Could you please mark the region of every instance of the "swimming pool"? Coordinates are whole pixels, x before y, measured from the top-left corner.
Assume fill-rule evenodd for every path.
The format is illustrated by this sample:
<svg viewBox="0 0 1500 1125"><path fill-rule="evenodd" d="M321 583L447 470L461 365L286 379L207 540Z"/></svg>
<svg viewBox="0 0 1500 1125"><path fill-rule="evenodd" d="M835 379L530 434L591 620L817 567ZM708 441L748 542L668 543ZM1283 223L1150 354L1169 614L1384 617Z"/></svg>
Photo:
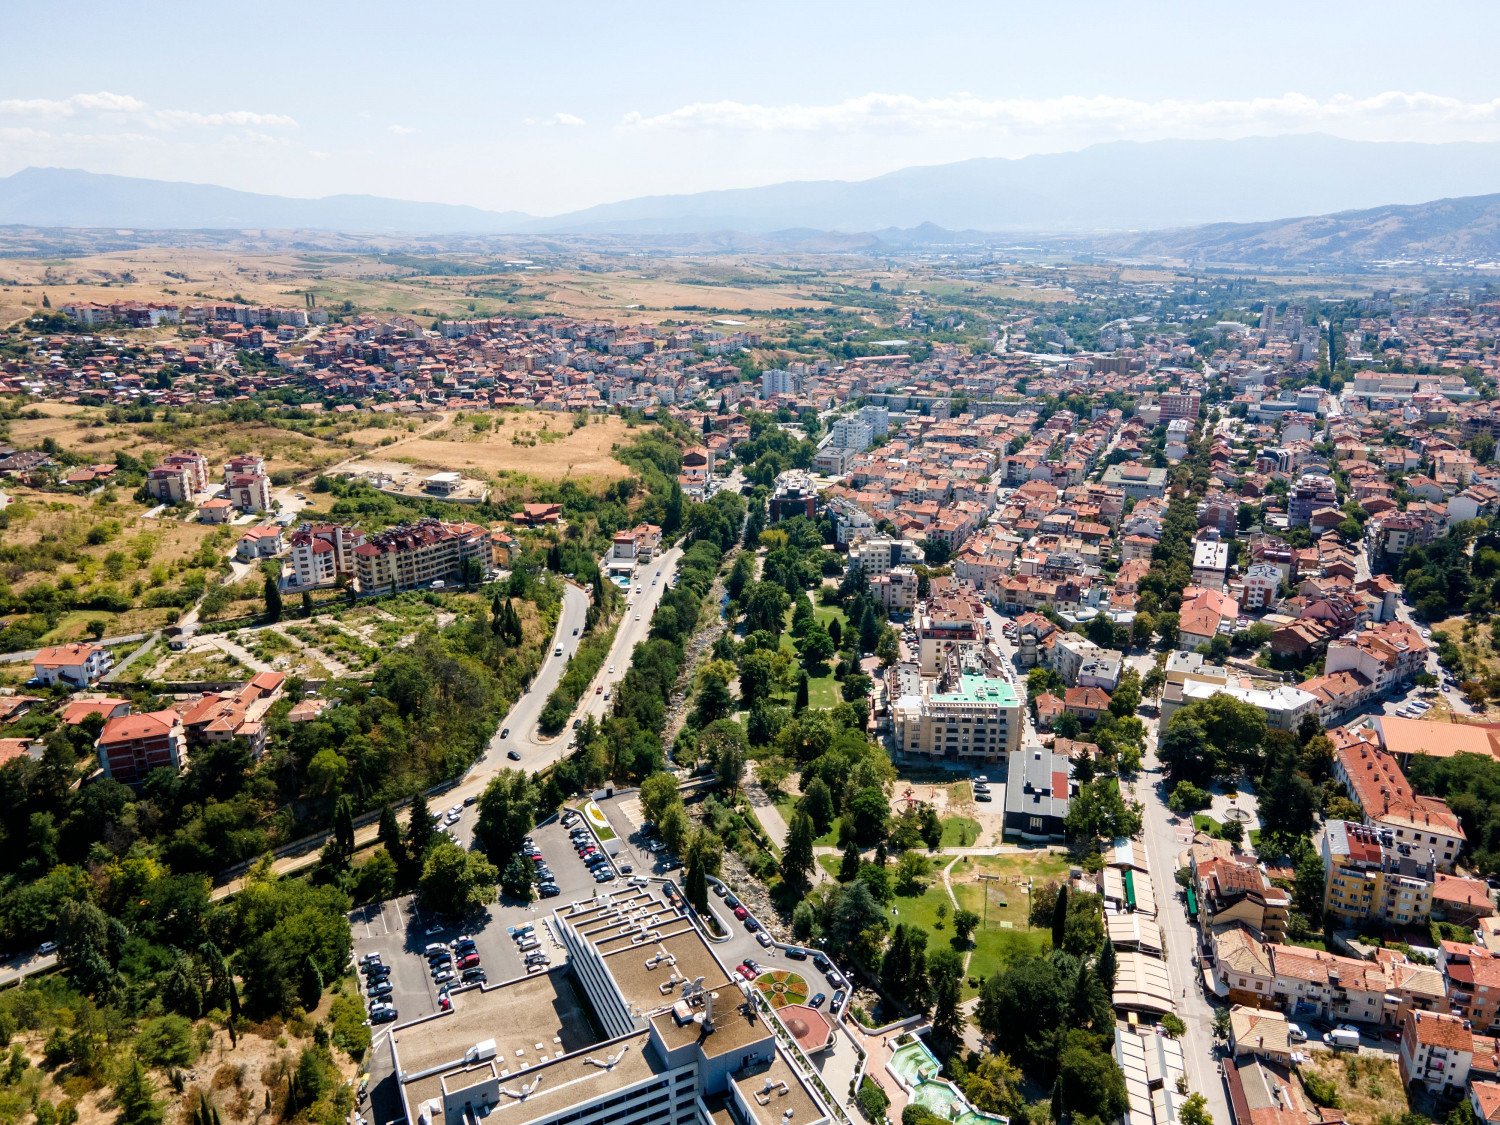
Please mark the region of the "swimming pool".
<svg viewBox="0 0 1500 1125"><path fill-rule="evenodd" d="M976 1110L952 1083L939 1077L941 1066L921 1039L915 1038L896 1049L886 1068L908 1092L911 1103L918 1105L942 1119L961 1125L1009 1125L1008 1118Z"/></svg>

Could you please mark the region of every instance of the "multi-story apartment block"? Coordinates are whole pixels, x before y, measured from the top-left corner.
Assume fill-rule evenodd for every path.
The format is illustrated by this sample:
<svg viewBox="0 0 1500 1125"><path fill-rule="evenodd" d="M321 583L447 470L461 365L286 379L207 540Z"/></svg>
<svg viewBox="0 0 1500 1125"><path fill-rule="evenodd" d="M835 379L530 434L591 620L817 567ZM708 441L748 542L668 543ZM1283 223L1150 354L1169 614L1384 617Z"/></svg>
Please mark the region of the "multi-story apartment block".
<svg viewBox="0 0 1500 1125"><path fill-rule="evenodd" d="M884 536L872 536L854 544L849 551L849 564L860 568L867 578L887 574L894 568L923 562L924 555L921 547L915 541Z"/></svg>
<svg viewBox="0 0 1500 1125"><path fill-rule="evenodd" d="M1270 945L1270 951L1275 981L1275 999L1289 1015L1339 1021L1350 1020L1374 1024L1382 1023L1387 1007L1386 995L1390 984L1389 976L1378 963L1336 955L1324 951L1289 945Z"/></svg>
<svg viewBox="0 0 1500 1125"><path fill-rule="evenodd" d="M941 591L935 588L926 602L917 608L915 623L918 641L918 662L923 674L935 676L942 672L950 659L959 656L964 646L978 643L982 636L982 621L969 599L955 593Z"/></svg>
<svg viewBox="0 0 1500 1125"><path fill-rule="evenodd" d="M1437 963L1445 982L1448 1001L1454 1013L1469 1021L1474 1030L1484 1032L1500 1031L1500 951L1493 951L1482 946L1445 940L1440 946Z"/></svg>
<svg viewBox="0 0 1500 1125"><path fill-rule="evenodd" d="M1326 824L1320 846L1325 870L1325 910L1347 925L1371 921L1388 926L1405 926L1424 923L1430 915L1435 866L1430 849L1417 849L1405 844L1392 846L1383 843L1378 829L1348 821L1334 820Z"/></svg>
<svg viewBox="0 0 1500 1125"><path fill-rule="evenodd" d="M1160 421L1164 423L1179 419L1197 421L1200 412L1201 394L1197 391L1163 393L1159 399Z"/></svg>
<svg viewBox="0 0 1500 1125"><path fill-rule="evenodd" d="M306 524L293 532L290 542L290 587L305 589L334 584L341 578L353 578L355 571L355 549L366 540L362 531L340 525L324 524Z"/></svg>
<svg viewBox="0 0 1500 1125"><path fill-rule="evenodd" d="M1167 479L1167 470L1148 466L1137 462L1122 462L1106 469L1102 479L1106 486L1120 489L1126 498L1138 500L1162 498L1165 494Z"/></svg>
<svg viewBox="0 0 1500 1125"><path fill-rule="evenodd" d="M1229 543L1223 540L1206 538L1195 541L1192 568L1193 585L1215 591L1223 591L1228 568Z"/></svg>
<svg viewBox="0 0 1500 1125"><path fill-rule="evenodd" d="M1336 488L1333 479L1324 472L1305 472L1290 489L1288 496L1288 522L1291 527L1308 526L1313 513L1321 508L1338 508Z"/></svg>
<svg viewBox="0 0 1500 1125"><path fill-rule="evenodd" d="M919 577L912 567L900 566L891 569L888 573L870 579L869 587L872 597L889 613L911 613L918 603Z"/></svg>
<svg viewBox="0 0 1500 1125"><path fill-rule="evenodd" d="M1333 776L1345 786L1351 798L1360 808L1368 825L1376 830L1383 848L1409 846L1417 855L1429 855L1436 870L1451 873L1467 837L1457 817L1441 798L1416 795L1394 757L1369 740L1359 738L1336 748Z"/></svg>
<svg viewBox="0 0 1500 1125"><path fill-rule="evenodd" d="M1446 1013L1412 1012L1403 1025L1398 1055L1399 1068L1404 1085L1418 1084L1433 1095L1447 1095L1465 1091L1474 1060L1475 1036L1459 1016Z"/></svg>
<svg viewBox="0 0 1500 1125"><path fill-rule="evenodd" d="M1019 748L1023 729L1023 698L1009 681L964 671L951 681L938 682L924 678L919 693L898 697L891 705L894 749L907 760L952 767L964 767L999 763Z"/></svg>
<svg viewBox="0 0 1500 1125"><path fill-rule="evenodd" d="M164 503L174 504L186 502L208 487L208 471L206 459L196 452L179 452L166 457L147 473L146 487L152 497Z"/></svg>
<svg viewBox="0 0 1500 1125"><path fill-rule="evenodd" d="M1325 672L1329 674L1345 670L1357 672L1368 680L1377 694L1385 693L1410 682L1424 669L1428 650L1417 629L1404 621L1391 620L1328 642Z"/></svg>
<svg viewBox="0 0 1500 1125"><path fill-rule="evenodd" d="M157 768L169 768L180 771L187 762L187 748L181 716L175 710L167 710L125 715L110 719L104 726L95 744L99 761L105 775L124 784L133 785L143 782L150 771Z"/></svg>
<svg viewBox="0 0 1500 1125"><path fill-rule="evenodd" d="M1242 857L1214 858L1199 864L1194 857L1191 873L1197 888L1200 924L1206 927L1236 922L1244 923L1270 943L1284 942L1292 899L1286 892L1272 883L1266 873L1253 862Z"/></svg>
<svg viewBox="0 0 1500 1125"><path fill-rule="evenodd" d="M800 377L792 371L772 368L762 373L761 380L761 397L767 399L779 395L795 395L800 391L802 382Z"/></svg>
<svg viewBox="0 0 1500 1125"><path fill-rule="evenodd" d="M269 510L272 506L269 479L262 474L243 473L230 475L226 479L225 490L232 506L242 512L253 513Z"/></svg>
<svg viewBox="0 0 1500 1125"><path fill-rule="evenodd" d="M482 574L490 569L493 557L488 534L484 528L470 523L447 523L429 518L410 524L397 526L372 535L354 550L356 582L361 593L368 594L412 589L435 582L463 579L467 568L477 566Z"/></svg>

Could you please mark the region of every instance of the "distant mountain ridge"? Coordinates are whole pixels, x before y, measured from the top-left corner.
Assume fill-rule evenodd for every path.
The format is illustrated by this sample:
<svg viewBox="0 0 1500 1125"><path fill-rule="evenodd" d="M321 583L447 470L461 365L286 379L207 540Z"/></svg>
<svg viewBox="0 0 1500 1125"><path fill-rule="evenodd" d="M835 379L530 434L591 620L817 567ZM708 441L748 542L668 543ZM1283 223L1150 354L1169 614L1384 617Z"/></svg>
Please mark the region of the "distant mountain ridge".
<svg viewBox="0 0 1500 1125"><path fill-rule="evenodd" d="M0 223L43 227L173 229L289 229L383 233L503 233L532 218L520 212L492 212L469 206L412 202L365 195L337 195L311 200L240 191L219 186L143 179L56 168L28 168L0 180Z"/></svg>
<svg viewBox="0 0 1500 1125"><path fill-rule="evenodd" d="M1478 264L1500 262L1500 193L1460 198L1447 198L1411 205L1397 205L1248 224L1221 224L1094 240L1094 251L1117 256L1253 265L1353 265L1395 261L1410 261Z"/></svg>
<svg viewBox="0 0 1500 1125"><path fill-rule="evenodd" d="M847 235L935 227L951 231L1085 233L1158 230L1211 223L1272 221L1288 215L1315 215L1500 191L1500 143L1429 144L1349 141L1325 136L1299 135L1199 141L1113 142L1070 152L1011 159L987 158L905 169L861 181L804 181L690 194L640 197L548 217L357 195L294 199L206 185L167 182L52 168L29 168L0 180L0 223L54 228L209 229L292 229L391 234L555 234L651 237L783 234L801 230Z"/></svg>

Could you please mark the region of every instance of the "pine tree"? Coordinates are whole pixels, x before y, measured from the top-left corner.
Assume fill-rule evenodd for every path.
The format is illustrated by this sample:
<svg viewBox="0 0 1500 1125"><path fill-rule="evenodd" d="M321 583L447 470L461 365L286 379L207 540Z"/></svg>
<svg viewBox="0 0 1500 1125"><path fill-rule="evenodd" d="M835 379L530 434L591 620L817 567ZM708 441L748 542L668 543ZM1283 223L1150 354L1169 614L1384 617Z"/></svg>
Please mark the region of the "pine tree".
<svg viewBox="0 0 1500 1125"><path fill-rule="evenodd" d="M811 817L805 812L799 810L793 813L781 862L783 877L792 888L800 890L805 884L814 862L813 843L815 836L814 826Z"/></svg>
<svg viewBox="0 0 1500 1125"><path fill-rule="evenodd" d="M414 795L410 807L410 816L407 835L409 856L409 861L415 871L420 871L428 850L433 843L435 832L425 795L419 792Z"/></svg>
<svg viewBox="0 0 1500 1125"><path fill-rule="evenodd" d="M115 1090L115 1100L120 1112L121 1125L161 1125L164 1114L148 1076L138 1057L133 1057L129 1068Z"/></svg>
<svg viewBox="0 0 1500 1125"><path fill-rule="evenodd" d="M861 857L859 849L852 837L845 843L842 854L838 879L843 883L852 882L858 874L861 864Z"/></svg>
<svg viewBox="0 0 1500 1125"><path fill-rule="evenodd" d="M396 865L403 878L407 877L408 856L395 812L387 802L381 809L379 823L378 838Z"/></svg>
<svg viewBox="0 0 1500 1125"><path fill-rule="evenodd" d="M800 672L794 705L794 713L800 714L806 710L809 704L809 677L805 670Z"/></svg>
<svg viewBox="0 0 1500 1125"><path fill-rule="evenodd" d="M304 618L308 618L312 616L314 609L313 603L310 592L305 591L302 595L301 600L301 613Z"/></svg>

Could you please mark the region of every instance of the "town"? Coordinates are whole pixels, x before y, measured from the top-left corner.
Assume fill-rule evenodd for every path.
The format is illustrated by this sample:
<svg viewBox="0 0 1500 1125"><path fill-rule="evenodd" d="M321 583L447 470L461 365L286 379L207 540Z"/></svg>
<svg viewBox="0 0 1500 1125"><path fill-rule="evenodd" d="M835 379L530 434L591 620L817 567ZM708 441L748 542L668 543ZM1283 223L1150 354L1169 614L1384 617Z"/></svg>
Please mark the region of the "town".
<svg viewBox="0 0 1500 1125"><path fill-rule="evenodd" d="M319 1121L617 1121L1124 1121L1127 1125L1500 1120L1500 860L1492 802L1500 790L1500 412L1500 303L1488 289L1365 286L1359 296L1282 298L1167 271L1132 281L1075 270L1066 302L952 303L931 281L990 269L917 255L909 266L929 287L872 308L679 321L486 316L458 319L232 303L64 302L13 328L0 351L2 837L24 855L1 888L0 1027L51 1044L83 996L146 1021L121 1081L157 1110L176 1096L149 1076L201 1062L180 1090L192 1113L217 1114L265 1096ZM287 1076L204 1078L272 1020L300 1028ZM69 1039L46 1057L77 1076L81 1110L104 1084ZM14 996L67 987L24 1018Z"/></svg>

